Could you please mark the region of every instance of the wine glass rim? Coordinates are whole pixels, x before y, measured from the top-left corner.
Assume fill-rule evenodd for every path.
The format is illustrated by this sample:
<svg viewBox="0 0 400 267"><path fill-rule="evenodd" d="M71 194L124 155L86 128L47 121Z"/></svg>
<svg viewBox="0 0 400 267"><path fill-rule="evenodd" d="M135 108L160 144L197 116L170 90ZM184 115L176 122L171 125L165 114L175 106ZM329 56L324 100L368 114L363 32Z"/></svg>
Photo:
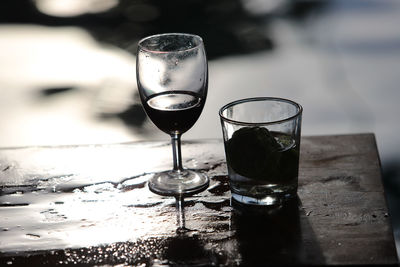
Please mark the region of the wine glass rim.
<svg viewBox="0 0 400 267"><path fill-rule="evenodd" d="M172 32L174 33L164 33L152 35L145 37L140 40L139 39L138 46L139 48L145 51L153 53L158 53L163 54L174 53L185 52L196 49L203 44L203 40L199 35L187 33L178 33ZM181 50L169 51L160 51L149 49L143 46L142 43L147 40L152 38L164 36L168 36L168 35L172 36L174 35L189 36L195 38L199 40L199 43L196 45L190 48Z"/></svg>
<svg viewBox="0 0 400 267"><path fill-rule="evenodd" d="M254 97L252 98L248 98L236 100L229 103L223 106L219 111L219 115L222 120L233 124L247 126L257 126L265 125L278 124L286 122L292 120L297 117L301 115L303 111L303 107L299 104L291 100L283 98L277 97ZM279 120L259 122L251 122L241 121L230 119L223 115L223 113L226 109L236 105L248 102L254 102L256 101L271 101L284 102L292 105L296 107L297 109L296 113L293 115L283 119Z"/></svg>

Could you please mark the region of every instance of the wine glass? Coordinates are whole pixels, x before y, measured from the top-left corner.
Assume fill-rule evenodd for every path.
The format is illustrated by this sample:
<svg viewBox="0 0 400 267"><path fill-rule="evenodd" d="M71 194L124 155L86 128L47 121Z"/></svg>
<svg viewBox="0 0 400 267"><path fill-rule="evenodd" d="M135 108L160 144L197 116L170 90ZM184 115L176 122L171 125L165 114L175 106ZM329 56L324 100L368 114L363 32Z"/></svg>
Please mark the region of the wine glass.
<svg viewBox="0 0 400 267"><path fill-rule="evenodd" d="M169 33L150 36L139 41L136 66L137 84L142 104L148 116L159 129L170 135L173 151L173 169L155 174L150 179L148 184L151 191L160 195L173 196L181 196L192 195L206 189L209 184L209 179L205 174L191 170L182 168L181 145L181 135L190 129L200 116L205 103L208 87L208 64L202 39L198 35L179 33Z"/></svg>

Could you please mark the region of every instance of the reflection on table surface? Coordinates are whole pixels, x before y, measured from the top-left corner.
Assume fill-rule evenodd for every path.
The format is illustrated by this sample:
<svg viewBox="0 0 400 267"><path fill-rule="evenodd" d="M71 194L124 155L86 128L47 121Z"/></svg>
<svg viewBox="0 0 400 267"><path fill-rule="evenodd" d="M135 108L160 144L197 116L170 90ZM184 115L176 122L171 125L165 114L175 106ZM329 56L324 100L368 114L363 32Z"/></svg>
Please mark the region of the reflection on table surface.
<svg viewBox="0 0 400 267"><path fill-rule="evenodd" d="M211 184L206 192L184 199L162 197L151 193L146 185L150 169L156 171L169 168L170 148L168 143L139 143L128 145L45 148L32 148L3 151L9 165L5 171L10 179L3 184L0 197L2 218L1 223L2 227L0 249L3 257L0 261L14 264L63 264L67 263L92 264L114 264L118 263L141 264L225 264L275 262L286 262L283 254L289 253L294 255L290 262L305 254L304 247L299 245L301 233L299 219L300 205L297 198L284 207L275 207L263 212L242 214L243 210L239 205L236 212L230 202L229 189L223 157L222 143L216 141L185 144L184 150L188 155L187 167L201 169L211 177ZM260 253L270 246L271 254ZM122 159L112 163L113 157ZM24 153L24 161L18 160ZM199 152L204 161L200 163Z"/></svg>
<svg viewBox="0 0 400 267"><path fill-rule="evenodd" d="M292 264L393 264L397 259L380 174L378 157L373 134L315 137L305 137L302 141L298 197L283 205L260 209L246 207L231 200L222 140L185 141L182 148L186 167L204 172L211 180L209 189L194 196L183 199L164 197L151 193L147 186L147 180L152 173L169 168L171 150L168 142L143 142L112 145L43 147L32 147L0 150L0 214L0 263L17 265L32 264L47 264L51 265L70 263L88 264L211 265L254 265L267 263Z"/></svg>

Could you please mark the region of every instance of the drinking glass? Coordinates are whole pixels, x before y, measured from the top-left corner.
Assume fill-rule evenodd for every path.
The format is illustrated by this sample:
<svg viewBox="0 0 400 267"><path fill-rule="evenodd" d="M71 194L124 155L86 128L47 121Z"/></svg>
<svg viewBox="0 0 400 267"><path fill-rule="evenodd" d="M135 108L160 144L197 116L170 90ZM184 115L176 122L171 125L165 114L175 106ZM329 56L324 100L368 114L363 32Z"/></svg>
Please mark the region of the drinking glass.
<svg viewBox="0 0 400 267"><path fill-rule="evenodd" d="M137 82L141 102L148 116L157 127L170 136L173 150L173 169L155 174L150 179L148 184L151 191L160 195L175 196L182 196L195 194L206 189L209 184L209 179L205 174L191 170L182 168L181 145L181 135L190 129L200 116L206 100L208 85L208 64L202 38L196 35L180 33L169 33L150 36L139 41L136 66Z"/></svg>
<svg viewBox="0 0 400 267"><path fill-rule="evenodd" d="M238 100L228 104L221 108L219 113L222 127L230 185L233 200L245 204L269 206L282 204L287 200L297 196L301 128L302 112L303 108L299 104L287 99L268 97L257 97L246 99Z"/></svg>

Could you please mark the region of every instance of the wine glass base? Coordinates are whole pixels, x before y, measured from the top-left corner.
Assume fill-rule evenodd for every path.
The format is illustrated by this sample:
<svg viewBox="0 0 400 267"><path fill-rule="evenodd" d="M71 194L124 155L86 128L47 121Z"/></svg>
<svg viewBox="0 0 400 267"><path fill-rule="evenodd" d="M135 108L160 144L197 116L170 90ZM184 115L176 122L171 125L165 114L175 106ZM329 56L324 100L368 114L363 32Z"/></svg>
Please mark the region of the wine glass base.
<svg viewBox="0 0 400 267"><path fill-rule="evenodd" d="M165 196L189 196L200 192L205 190L209 185L209 179L205 174L186 169L182 171L167 171L159 173L155 173L152 178L149 179L148 184L150 191L157 194Z"/></svg>

